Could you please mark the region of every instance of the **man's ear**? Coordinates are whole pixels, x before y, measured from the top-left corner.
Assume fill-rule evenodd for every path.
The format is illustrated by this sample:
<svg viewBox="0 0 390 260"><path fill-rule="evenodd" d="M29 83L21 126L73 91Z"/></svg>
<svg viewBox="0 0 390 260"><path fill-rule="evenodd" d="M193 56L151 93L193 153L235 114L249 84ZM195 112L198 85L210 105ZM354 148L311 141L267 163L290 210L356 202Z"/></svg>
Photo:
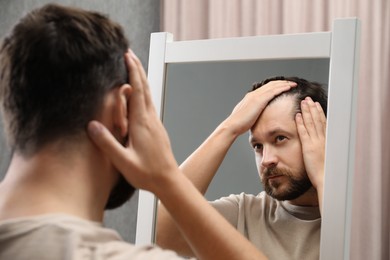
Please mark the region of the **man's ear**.
<svg viewBox="0 0 390 260"><path fill-rule="evenodd" d="M121 137L123 137L127 136L129 123L128 118L129 103L131 92L132 94L132 89L130 85L128 84L122 84L115 92L115 102L113 112L113 116L115 128L119 130Z"/></svg>

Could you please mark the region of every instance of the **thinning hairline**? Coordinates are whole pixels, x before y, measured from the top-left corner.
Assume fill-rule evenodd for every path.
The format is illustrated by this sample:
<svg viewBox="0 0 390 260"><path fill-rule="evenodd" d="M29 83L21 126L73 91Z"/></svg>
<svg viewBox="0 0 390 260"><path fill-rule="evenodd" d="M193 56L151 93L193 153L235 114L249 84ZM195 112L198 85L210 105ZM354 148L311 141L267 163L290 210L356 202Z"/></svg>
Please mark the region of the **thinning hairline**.
<svg viewBox="0 0 390 260"><path fill-rule="evenodd" d="M296 93L288 92L284 92L282 93L270 100L267 106L268 106L275 102L273 101L278 101L278 100L283 98L287 98L291 97L293 100L293 104L292 108L290 112L292 116L293 120L294 119L296 114L300 112L301 112L300 105L299 106L300 101L298 97L299 97L299 93L295 92Z"/></svg>
<svg viewBox="0 0 390 260"><path fill-rule="evenodd" d="M292 119L295 123L295 115L301 111L299 108L299 100L298 98L299 94L297 93L285 92L275 97L268 103L266 107L267 107L276 101L283 98L287 98L291 97L293 100L293 105L291 109L290 114L292 114ZM272 129L269 131L267 131L267 136L272 136L276 133L284 132L285 133L290 133L279 126ZM249 143L252 144L258 142L257 139L253 138L252 131L252 130L253 125L249 130Z"/></svg>

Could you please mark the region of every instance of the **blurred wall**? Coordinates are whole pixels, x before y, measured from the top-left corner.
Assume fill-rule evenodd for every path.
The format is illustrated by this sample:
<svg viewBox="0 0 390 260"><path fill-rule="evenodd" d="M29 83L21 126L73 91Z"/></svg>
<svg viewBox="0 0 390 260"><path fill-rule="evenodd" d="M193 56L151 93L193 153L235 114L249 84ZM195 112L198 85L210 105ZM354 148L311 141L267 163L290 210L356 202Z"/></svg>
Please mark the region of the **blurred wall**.
<svg viewBox="0 0 390 260"><path fill-rule="evenodd" d="M92 1L84 0L63 0L59 1L35 0L0 0L0 37L3 38L20 17L29 11L50 2L80 7L85 9L98 11L107 15L113 20L122 25L129 40L131 47L141 60L145 68L147 64L149 49L150 33L159 31L160 25L160 1L150 0L96 0ZM120 208L106 213L105 220L105 225L115 229L121 234L124 239L130 242L134 242L135 238L137 211L138 192L131 200ZM9 163L10 153L5 141L4 136L1 117L0 118L0 180L3 179Z"/></svg>

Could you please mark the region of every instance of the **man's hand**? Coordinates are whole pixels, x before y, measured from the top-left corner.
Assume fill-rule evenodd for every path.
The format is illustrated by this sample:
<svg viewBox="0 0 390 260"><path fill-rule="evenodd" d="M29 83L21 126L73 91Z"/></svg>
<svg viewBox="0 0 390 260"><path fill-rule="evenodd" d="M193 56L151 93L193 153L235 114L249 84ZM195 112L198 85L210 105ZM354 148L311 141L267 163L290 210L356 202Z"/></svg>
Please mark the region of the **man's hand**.
<svg viewBox="0 0 390 260"><path fill-rule="evenodd" d="M167 133L156 113L152 102L147 80L146 76L140 61L130 50L126 55L125 58L129 71L130 79L130 83L132 90L128 104L128 135L129 139L126 148L122 146L101 123L94 121L90 122L88 128L90 135L93 140L105 153L113 163L118 170L123 174L127 181L136 187L155 192L159 182L166 177L171 178L172 173L178 172L178 166L174 158Z"/></svg>
<svg viewBox="0 0 390 260"><path fill-rule="evenodd" d="M297 83L289 81L277 80L279 81L272 81L261 87L251 92L247 93L240 103L238 103L231 114L222 124L224 126L231 130L236 136L240 135L249 130L253 126L260 115L270 101L275 97L283 92L288 91L291 87L295 87Z"/></svg>
<svg viewBox="0 0 390 260"><path fill-rule="evenodd" d="M195 254L200 259L265 259L267 258L236 230L209 204L187 178L181 174L173 155L167 134L153 107L145 74L141 64L134 54L126 54L126 60L129 67L132 91L129 102L128 118L129 122L128 134L130 138L127 147L123 147L102 124L94 121L89 124L88 129L93 140L130 183L136 187L148 190L156 194L168 210L179 230Z"/></svg>
<svg viewBox="0 0 390 260"><path fill-rule="evenodd" d="M297 112L296 121L298 131L302 146L302 149L305 166L307 173L313 185L317 190L321 189L321 193L323 188L324 172L325 144L326 134L326 118L323 110L318 102L314 102L310 97L308 97L301 102L301 108L302 114Z"/></svg>

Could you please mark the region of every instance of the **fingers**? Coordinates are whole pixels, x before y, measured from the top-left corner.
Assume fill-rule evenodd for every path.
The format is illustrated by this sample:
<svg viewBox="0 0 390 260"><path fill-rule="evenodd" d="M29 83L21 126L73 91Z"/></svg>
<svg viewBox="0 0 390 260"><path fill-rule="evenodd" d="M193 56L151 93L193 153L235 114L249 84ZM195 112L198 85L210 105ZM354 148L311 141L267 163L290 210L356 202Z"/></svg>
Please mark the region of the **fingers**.
<svg viewBox="0 0 390 260"><path fill-rule="evenodd" d="M141 75L140 75L138 67L133 58L130 52L129 52L125 54L125 59L127 66L130 80L130 84L133 90L132 93L129 106L129 115L131 115L131 112L137 111L141 112L145 110L146 109L146 105L144 97L144 89L142 83Z"/></svg>
<svg viewBox="0 0 390 260"><path fill-rule="evenodd" d="M131 81L131 84L133 84L137 87L141 89L144 97L144 100L146 108L150 109L154 109L153 105L150 91L146 74L141 62L137 56L130 49L129 52L126 54L127 58L131 64L129 62L129 67L130 71L131 75L135 75L134 81Z"/></svg>
<svg viewBox="0 0 390 260"><path fill-rule="evenodd" d="M88 125L88 133L90 137L93 141L108 158L119 171L124 172L131 171L133 164L130 158L132 158L132 150L126 150L112 135L102 124L96 121L91 121Z"/></svg>
<svg viewBox="0 0 390 260"><path fill-rule="evenodd" d="M293 87L297 86L296 82L277 80L279 81L272 81L261 87L253 91L248 93L240 103L244 103L247 100L251 100L256 102L259 105L265 107L269 101L283 92L287 91ZM261 102L256 101L257 99L261 100ZM255 100L252 99L254 98Z"/></svg>
<svg viewBox="0 0 390 260"><path fill-rule="evenodd" d="M298 132L298 134L303 144L304 142L305 144L305 140L306 140L310 137L307 131L303 121L302 115L301 113L297 113L295 119L296 119L296 123Z"/></svg>
<svg viewBox="0 0 390 260"><path fill-rule="evenodd" d="M313 118L312 112L313 106L314 103L310 100L306 98L307 99L302 100L301 103L301 108L303 121L309 136L314 137L318 136L317 135L317 132Z"/></svg>
<svg viewBox="0 0 390 260"><path fill-rule="evenodd" d="M262 87L254 91L254 92L259 91L257 92L261 92L262 95L266 95L270 100L274 97L286 91L287 91L293 87L297 86L297 83L295 82L289 81L280 80L276 81L272 81L268 83Z"/></svg>
<svg viewBox="0 0 390 260"><path fill-rule="evenodd" d="M239 105L245 106L246 103L252 103L255 105L250 104L251 107L256 110L259 115L271 100L282 93L289 90L293 87L297 86L297 83L288 81L284 81L278 80L280 81L272 81L261 87L253 91L248 93L240 103Z"/></svg>
<svg viewBox="0 0 390 260"><path fill-rule="evenodd" d="M272 81L261 87L257 89L246 94L244 98L236 105L231 114L224 122L232 132L236 135L240 135L251 128L255 123L258 118L270 101L275 97L283 92L288 90L297 85L297 83L288 81L280 81Z"/></svg>
<svg viewBox="0 0 390 260"><path fill-rule="evenodd" d="M313 102L313 100L308 97L301 101L301 113L297 113L295 118L298 134L301 142L305 168L310 180L315 188L322 187L325 152L325 139L326 119L321 107L318 102Z"/></svg>
<svg viewBox="0 0 390 260"><path fill-rule="evenodd" d="M323 136L325 135L326 123L326 118L324 113L319 103L317 102L313 102L313 100L309 97L308 97L301 101L301 109L302 113L300 116L302 119L308 135L312 137L316 137Z"/></svg>

